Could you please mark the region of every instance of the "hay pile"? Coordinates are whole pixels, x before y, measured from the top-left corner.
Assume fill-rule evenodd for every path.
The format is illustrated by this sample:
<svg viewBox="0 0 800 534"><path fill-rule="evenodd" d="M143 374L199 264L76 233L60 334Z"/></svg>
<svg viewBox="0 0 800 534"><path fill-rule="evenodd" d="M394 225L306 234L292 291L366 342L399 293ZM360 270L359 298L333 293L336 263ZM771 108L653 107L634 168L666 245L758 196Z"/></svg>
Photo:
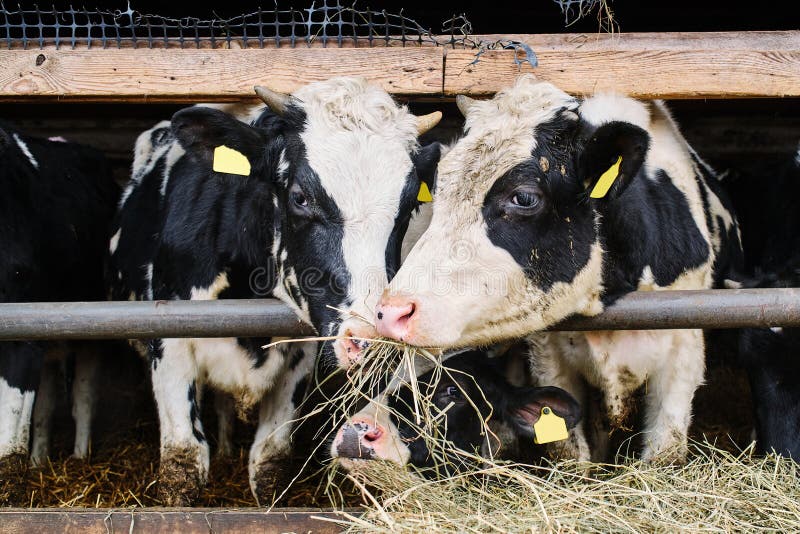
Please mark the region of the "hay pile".
<svg viewBox="0 0 800 534"><path fill-rule="evenodd" d="M343 514L338 523L352 532L487 532L556 531L560 532L741 531L765 530L800 531L800 468L794 461L775 455L757 457L752 444L739 451L730 439L724 441L725 450L704 440L690 442L690 456L686 466L654 465L631 459L623 460L621 464L590 464L568 461L532 466L481 459L464 452L456 454L465 460L459 474L433 480L426 479L413 467L402 468L385 462L356 461L356 470L346 474L345 479L360 488L365 505L363 514ZM429 426L440 415L431 401L432 390L406 373L401 381L415 392L414 403L419 410L418 431L434 455L444 458L450 445ZM422 354L410 347L402 347L399 357L400 368L421 357L430 363L431 353ZM376 352L386 357L386 348L379 345L370 349L370 357ZM434 364L436 373L449 373L446 363ZM711 439L720 437L713 427ZM464 465L476 466L464 472ZM336 471L339 467L335 461L331 468Z"/></svg>
<svg viewBox="0 0 800 534"><path fill-rule="evenodd" d="M692 447L692 457L686 467L656 466L635 462L618 465L594 465L589 474L575 463L567 462L537 468L537 475L525 466L495 464L473 472L437 481L424 481L413 472L380 462L368 462L349 477L362 488L367 505L364 515L344 514L340 524L353 532L533 532L543 531L572 532L609 532L742 531L771 530L783 532L800 531L800 491L798 463L778 456L754 457L751 449L737 455L697 442Z"/></svg>
<svg viewBox="0 0 800 534"><path fill-rule="evenodd" d="M366 461L358 472L344 475L334 462L322 472L310 469L288 489L276 506L352 508L361 505L364 514L341 513L340 525L354 532L423 531L435 532L502 531L626 532L633 531L744 531L757 530L800 531L800 488L797 463L778 457L758 458L747 445L751 421L745 381L725 368L710 371L709 382L698 394L690 462L684 467L654 466L628 460L621 465L596 465L588 472L571 462L533 467L487 461L480 468L438 481L424 480L413 469ZM91 461L76 461L67 457L72 442L68 432L54 447L57 456L49 465L29 471L25 500L14 506L141 507L160 506L155 486L158 460L158 427L147 382L134 373L130 377L138 388L122 384L100 406L116 402L120 409L102 414ZM362 368L351 370L335 393L310 406L311 415L320 416L333 424L312 426L315 446L327 446L330 435L321 427L335 428L387 382L393 368L407 368L414 357L431 363L431 355L395 345L375 344ZM213 458L209 484L196 505L205 507L255 507L247 481L247 453L254 431L253 426L238 422L235 438L235 455L230 459ZM423 385L413 385L414 377L407 373L403 379L417 388L418 423L425 428L435 419L427 400L431 392ZM442 452L449 445L434 433L425 435ZM72 423L65 406L59 419L68 430ZM434 366L434 373L448 372L445 366ZM129 397L119 397L119 391L136 391ZM213 430L213 417L205 422ZM204 415L214 416L209 408Z"/></svg>

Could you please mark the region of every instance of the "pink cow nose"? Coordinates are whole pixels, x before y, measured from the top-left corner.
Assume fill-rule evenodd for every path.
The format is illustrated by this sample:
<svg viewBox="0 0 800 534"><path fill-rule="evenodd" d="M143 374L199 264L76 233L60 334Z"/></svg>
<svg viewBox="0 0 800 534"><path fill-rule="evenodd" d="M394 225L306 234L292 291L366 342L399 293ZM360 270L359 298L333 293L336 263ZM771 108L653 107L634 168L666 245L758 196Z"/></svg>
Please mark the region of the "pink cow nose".
<svg viewBox="0 0 800 534"><path fill-rule="evenodd" d="M365 337L374 337L372 332L364 333L355 332L350 329L346 330L342 339L337 340L339 351L337 355L341 367L346 369L361 360L364 351L369 347L370 343L367 339L362 339Z"/></svg>
<svg viewBox="0 0 800 534"><path fill-rule="evenodd" d="M413 325L413 321L417 307L415 302L406 298L388 298L384 297L376 307L376 329L380 335L401 341L408 341Z"/></svg>
<svg viewBox="0 0 800 534"><path fill-rule="evenodd" d="M340 429L335 438L333 444L334 456L341 458L358 459L372 459L376 458L376 446L378 446L385 433L381 427L372 421L364 420L348 422Z"/></svg>

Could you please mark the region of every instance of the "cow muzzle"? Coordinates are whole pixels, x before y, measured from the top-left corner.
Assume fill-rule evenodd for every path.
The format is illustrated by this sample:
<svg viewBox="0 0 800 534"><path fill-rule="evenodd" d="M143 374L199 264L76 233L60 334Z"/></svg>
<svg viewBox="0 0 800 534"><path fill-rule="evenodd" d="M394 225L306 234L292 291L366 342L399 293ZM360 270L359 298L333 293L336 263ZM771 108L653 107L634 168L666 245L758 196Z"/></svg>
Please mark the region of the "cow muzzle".
<svg viewBox="0 0 800 534"><path fill-rule="evenodd" d="M419 315L418 310L419 306L417 302L411 298L402 295L384 296L376 307L375 313L376 319L376 326L378 334L400 341L413 344L415 326Z"/></svg>
<svg viewBox="0 0 800 534"><path fill-rule="evenodd" d="M367 418L362 418L358 420L354 420L344 424L337 433L332 444L331 452L332 458L370 460L378 458L379 454L376 450L385 439L386 431L374 421Z"/></svg>
<svg viewBox="0 0 800 534"><path fill-rule="evenodd" d="M376 338L378 334L373 327L360 321L356 325L346 321L339 330L341 335L333 342L334 351L339 367L343 369L350 369L361 362L367 348L371 345L371 340Z"/></svg>

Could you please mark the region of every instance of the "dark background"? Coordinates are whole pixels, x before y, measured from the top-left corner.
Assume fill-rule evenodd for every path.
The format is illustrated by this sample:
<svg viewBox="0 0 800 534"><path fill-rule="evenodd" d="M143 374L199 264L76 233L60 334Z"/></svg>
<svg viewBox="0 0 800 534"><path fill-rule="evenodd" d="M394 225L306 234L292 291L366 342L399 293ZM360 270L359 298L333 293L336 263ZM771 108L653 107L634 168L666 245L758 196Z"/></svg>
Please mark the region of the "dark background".
<svg viewBox="0 0 800 534"><path fill-rule="evenodd" d="M626 32L771 30L799 29L800 25L797 2L793 0L780 0L760 3L736 0L610 0L609 5L614 13L620 31ZM472 24L474 33L539 33L592 32L598 30L597 10L565 28L565 17L554 0L532 0L452 1L360 1L355 2L355 8L398 12L402 8L404 14L436 33L441 30L441 23L454 15L465 14ZM217 17L228 18L256 10L260 7L267 9L307 8L311 2L298 1L228 2L161 2L132 0L130 6L141 13L156 14L178 18L190 16L205 18ZM54 5L60 9L71 5L77 7L127 10L128 2L97 2L77 0L73 2L37 2L44 9ZM8 9L16 8L17 2L5 2ZM340 0L343 6L353 5L349 0ZM30 6L33 2L19 2L23 6ZM336 0L328 0L332 5ZM318 6L323 2L316 0Z"/></svg>

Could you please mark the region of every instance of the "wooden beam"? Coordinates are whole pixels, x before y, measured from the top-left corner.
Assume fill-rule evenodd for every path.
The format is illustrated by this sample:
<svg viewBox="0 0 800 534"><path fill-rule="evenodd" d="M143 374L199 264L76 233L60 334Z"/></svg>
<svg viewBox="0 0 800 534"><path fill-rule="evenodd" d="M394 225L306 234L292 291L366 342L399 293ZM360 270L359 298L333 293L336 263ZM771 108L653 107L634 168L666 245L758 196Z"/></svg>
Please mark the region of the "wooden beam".
<svg viewBox="0 0 800 534"><path fill-rule="evenodd" d="M0 101L63 101L170 102L233 101L253 97L253 85L262 84L278 91L289 92L307 83L336 76L363 76L382 86L392 94L409 95L441 94L443 79L441 49L429 47L341 49L334 48L254 49L224 49L206 50L184 49L0 50Z"/></svg>
<svg viewBox="0 0 800 534"><path fill-rule="evenodd" d="M719 98L800 96L800 31L752 32L585 34L475 36L488 42L504 39L526 42L536 53L539 65L536 69L527 64L518 67L513 61L514 51L506 50L486 52L477 59L473 50L448 50L446 58L445 94L489 95L511 84L520 73L532 73L572 94L588 94L598 91L615 91L641 98Z"/></svg>
<svg viewBox="0 0 800 534"><path fill-rule="evenodd" d="M290 91L306 83L340 75L361 75L379 84L393 94L419 99L450 97L460 93L485 97L511 84L518 74L529 71L573 94L586 94L601 90L613 90L642 98L723 98L800 96L800 31L749 32L514 35L474 36L475 41L515 40L529 44L539 57L539 67L514 64L514 50L490 50L477 57L475 50L425 46L357 48L187 49L86 49L0 50L0 101L190 102L203 101L233 101L251 98L253 84L261 83L281 91Z"/></svg>
<svg viewBox="0 0 800 534"><path fill-rule="evenodd" d="M344 529L336 523L319 518L342 519L338 513L327 510L301 509L275 509L271 511L260 509L241 509L235 510L194 508L190 509L162 509L156 508L121 510L87 509L15 509L0 509L0 530L7 534L62 532L66 534L105 534L139 532L176 532L206 534L210 532L242 533L267 532L339 533Z"/></svg>

